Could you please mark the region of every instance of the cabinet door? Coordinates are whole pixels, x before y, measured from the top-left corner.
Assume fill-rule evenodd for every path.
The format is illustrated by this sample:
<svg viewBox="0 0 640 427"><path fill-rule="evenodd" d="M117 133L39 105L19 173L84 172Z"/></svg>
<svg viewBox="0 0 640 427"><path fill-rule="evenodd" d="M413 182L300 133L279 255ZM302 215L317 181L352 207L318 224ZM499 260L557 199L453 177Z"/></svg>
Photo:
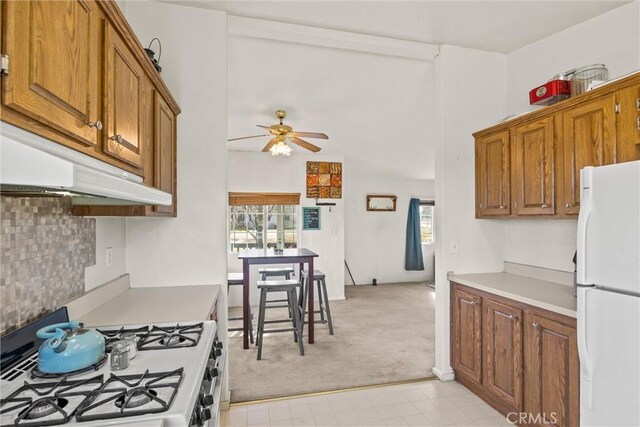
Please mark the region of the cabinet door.
<svg viewBox="0 0 640 427"><path fill-rule="evenodd" d="M491 300L485 299L483 303L484 312L483 316L484 332L483 338L484 344L484 370L483 385L488 392L515 410L520 410L522 406L522 311L496 302Z"/></svg>
<svg viewBox="0 0 640 427"><path fill-rule="evenodd" d="M554 145L555 140L553 115L516 127L513 132L513 144L512 148L514 181L514 187L513 192L515 213L519 215L554 215Z"/></svg>
<svg viewBox="0 0 640 427"><path fill-rule="evenodd" d="M476 217L506 215L510 214L509 150L509 130L476 139Z"/></svg>
<svg viewBox="0 0 640 427"><path fill-rule="evenodd" d="M571 108L563 113L563 143L564 165L564 214L575 214L579 213L580 191L580 170L586 166L599 166L615 163L616 128L615 117L615 96L613 94L586 102L575 108Z"/></svg>
<svg viewBox="0 0 640 427"><path fill-rule="evenodd" d="M479 384L481 383L482 361L482 322L481 297L461 290L455 287L453 291L453 311L452 315L453 353L453 359L452 363L456 374L462 374L472 380Z"/></svg>
<svg viewBox="0 0 640 427"><path fill-rule="evenodd" d="M176 199L176 117L160 94L156 92L155 97L154 108L155 112L154 117L155 126L154 135L154 185L157 189L173 194L173 202L171 206L154 206L154 212L161 213L175 216Z"/></svg>
<svg viewBox="0 0 640 427"><path fill-rule="evenodd" d="M138 168L142 170L142 158L143 136L141 135L143 115L142 110L144 103L144 75L142 69L120 36L109 24L105 23L105 48L104 87L105 129L102 149L105 154Z"/></svg>
<svg viewBox="0 0 640 427"><path fill-rule="evenodd" d="M58 132L70 137L83 147L96 146L99 140L98 103L99 82L97 73L100 48L99 40L100 16L95 1L69 0L54 1L5 1L5 26L3 35L5 52L10 58L9 74L3 77L2 104Z"/></svg>
<svg viewBox="0 0 640 427"><path fill-rule="evenodd" d="M525 403L524 409L526 413L531 414L530 420L539 422L533 425L546 426L557 426L562 427L579 425L579 366L576 339L576 329L538 315L526 313L524 328L524 382L526 386Z"/></svg>
<svg viewBox="0 0 640 427"><path fill-rule="evenodd" d="M636 84L619 91L616 94L616 100L619 106L619 113L617 119L617 130L616 163L640 160L640 84Z"/></svg>

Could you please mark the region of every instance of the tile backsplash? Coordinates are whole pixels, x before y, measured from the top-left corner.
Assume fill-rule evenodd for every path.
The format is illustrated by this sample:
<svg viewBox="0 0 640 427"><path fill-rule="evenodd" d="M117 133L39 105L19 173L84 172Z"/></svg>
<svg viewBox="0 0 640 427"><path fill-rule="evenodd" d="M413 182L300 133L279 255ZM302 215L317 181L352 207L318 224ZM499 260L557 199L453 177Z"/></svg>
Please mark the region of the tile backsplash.
<svg viewBox="0 0 640 427"><path fill-rule="evenodd" d="M66 197L14 197L2 196L0 202L0 336L5 334L51 311L71 298L81 295L84 291L84 273L85 267L95 264L95 219L73 216L71 212L71 199Z"/></svg>

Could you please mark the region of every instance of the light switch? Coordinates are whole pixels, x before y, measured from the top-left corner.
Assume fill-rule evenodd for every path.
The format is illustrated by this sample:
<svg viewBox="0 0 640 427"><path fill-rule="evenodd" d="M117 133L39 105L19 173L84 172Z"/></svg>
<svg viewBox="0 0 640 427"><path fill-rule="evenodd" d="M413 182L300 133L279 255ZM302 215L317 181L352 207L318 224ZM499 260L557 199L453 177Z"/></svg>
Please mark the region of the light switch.
<svg viewBox="0 0 640 427"><path fill-rule="evenodd" d="M110 267L112 265L113 259L112 247L108 247L107 246L105 255L106 255L105 263L106 267Z"/></svg>
<svg viewBox="0 0 640 427"><path fill-rule="evenodd" d="M457 254L458 252L458 243L456 240L452 240L450 244L450 250L452 254Z"/></svg>

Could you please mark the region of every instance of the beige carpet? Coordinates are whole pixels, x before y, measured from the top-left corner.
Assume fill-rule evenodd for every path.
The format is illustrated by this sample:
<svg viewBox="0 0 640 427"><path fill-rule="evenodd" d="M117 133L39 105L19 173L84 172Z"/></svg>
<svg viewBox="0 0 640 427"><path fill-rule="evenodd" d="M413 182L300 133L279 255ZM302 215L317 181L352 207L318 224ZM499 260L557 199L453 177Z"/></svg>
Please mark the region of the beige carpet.
<svg viewBox="0 0 640 427"><path fill-rule="evenodd" d="M256 361L257 349L254 345L248 350L242 350L241 332L230 333L230 385L232 402L239 402L385 383L429 377L433 375L431 369L434 365L434 341L435 291L423 283L407 284L388 284L373 286L346 286L346 301L331 301L335 335L330 336L326 325L316 324L314 345L308 345L305 328L305 356L300 356L291 333L265 334L261 361ZM285 309L272 309L267 311L267 318L283 318ZM240 316L240 308L231 308L230 317ZM255 328L257 324L258 310L254 306Z"/></svg>

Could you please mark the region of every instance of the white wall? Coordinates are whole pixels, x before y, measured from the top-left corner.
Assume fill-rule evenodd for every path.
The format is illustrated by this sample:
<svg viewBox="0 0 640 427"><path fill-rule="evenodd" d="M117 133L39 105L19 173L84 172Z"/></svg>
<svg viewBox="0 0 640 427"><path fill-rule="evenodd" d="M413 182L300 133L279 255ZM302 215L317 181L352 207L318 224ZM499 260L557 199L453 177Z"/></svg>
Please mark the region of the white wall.
<svg viewBox="0 0 640 427"><path fill-rule="evenodd" d="M610 79L640 69L640 2L636 1L608 12L539 41L509 53L507 57L508 113L513 114L537 109L528 105L528 90L544 82L556 73L592 63L603 63L608 67ZM528 264L566 271L573 271L572 258L575 250L576 232L576 220L507 220L506 225L506 261Z"/></svg>
<svg viewBox="0 0 640 427"><path fill-rule="evenodd" d="M85 269L85 291L88 291L96 287L106 283L126 273L126 222L125 218L107 218L101 217L96 219L96 264ZM112 265L106 266L106 252L107 248L111 248L112 254Z"/></svg>
<svg viewBox="0 0 640 427"><path fill-rule="evenodd" d="M463 273L501 271L505 254L505 222L498 220L475 220L474 142L472 132L492 125L506 114L506 59L504 55L450 46L442 46L437 62L439 138L435 156L436 164L436 218L442 219L436 222L436 363L434 371L441 379L453 379L449 356L449 284L447 280L447 272ZM454 254L450 252L451 241L458 241L458 253Z"/></svg>
<svg viewBox="0 0 640 427"><path fill-rule="evenodd" d="M275 122L273 110L284 107L290 113L285 121L301 131L321 131L329 134L329 141L316 141L322 148L320 154L343 156L347 166L345 174L345 245L346 257L357 284L370 283L375 276L380 283L426 280L433 274L432 256L428 262L432 271L408 272L404 271L404 245L408 199L413 195L433 199L432 181L434 177L433 152L435 141L435 66L433 62L340 49L322 47L255 38L230 36L229 44L229 136L234 137L260 134L254 124L270 124ZM373 213L365 211L366 195L383 192L399 196L398 212L393 213ZM228 143L230 150L260 149L267 142L266 138ZM270 66L274 57L286 58L286 66Z"/></svg>
<svg viewBox="0 0 640 427"><path fill-rule="evenodd" d="M301 193L301 206L315 206L315 199L306 199L306 161L317 161L343 162L343 174L349 169L341 156L331 156L300 154L293 154L288 158L272 156L268 153L254 152L228 152L228 187L230 192L272 192ZM302 231L300 215L298 219L299 247L305 247L320 255L314 262L315 268L320 269L326 276L327 288L329 299L344 299L344 218L345 204L343 199L332 199L336 204L329 212L329 207L321 207L320 230L315 231ZM260 266L252 266L250 274L252 304L257 305L259 297L255 283L259 280L257 272ZM229 271L242 272L242 262L237 259L237 254L229 254ZM231 307L241 305L241 289L237 287L230 292L229 299ZM343 194L347 194L349 189L343 182Z"/></svg>
<svg viewBox="0 0 640 427"><path fill-rule="evenodd" d="M178 118L178 158L177 173L178 217L165 219L153 218L127 218L127 265L133 286L170 286L226 283L226 175L227 97L227 20L226 13L155 2L132 1L126 3L126 16L144 46L155 36L162 40L161 75L182 109L182 113Z"/></svg>
<svg viewBox="0 0 640 427"><path fill-rule="evenodd" d="M416 197L422 200L435 200L434 180L409 180L387 175L372 169L358 161L349 162L349 168L346 178L348 189L345 199L346 208L345 219L347 230L346 259L356 284L370 284L375 277L379 283L391 283L434 280L434 268L435 244L423 245L423 254L425 265L425 271L408 271L404 270L407 217L410 198ZM368 194L390 194L398 196L396 212L371 212L366 210L366 198ZM352 284L351 278L347 276L347 284Z"/></svg>

